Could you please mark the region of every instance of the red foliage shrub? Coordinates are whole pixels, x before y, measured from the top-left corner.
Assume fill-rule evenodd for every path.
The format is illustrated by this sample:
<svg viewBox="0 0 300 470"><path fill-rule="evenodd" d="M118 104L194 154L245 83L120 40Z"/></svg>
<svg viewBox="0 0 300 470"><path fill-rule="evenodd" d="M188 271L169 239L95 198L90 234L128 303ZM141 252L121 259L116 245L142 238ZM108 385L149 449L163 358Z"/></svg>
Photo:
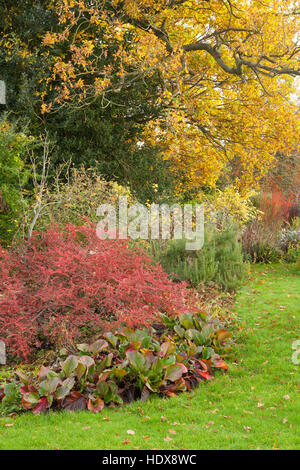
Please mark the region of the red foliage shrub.
<svg viewBox="0 0 300 470"><path fill-rule="evenodd" d="M13 251L1 250L0 255L0 339L4 340L12 352L26 359L32 348L41 346L41 339L46 337L51 343L56 343L61 336L62 331L66 331L70 341L81 337L81 327L87 325L104 329L117 326L124 322L128 326L153 323L159 312L175 314L187 309L185 284L173 284L159 265L152 265L152 259L139 250L130 249L126 241L116 240L101 240L97 238L95 228L91 226L80 227L69 225L63 231L53 228L44 233L34 234L30 241Z"/></svg>

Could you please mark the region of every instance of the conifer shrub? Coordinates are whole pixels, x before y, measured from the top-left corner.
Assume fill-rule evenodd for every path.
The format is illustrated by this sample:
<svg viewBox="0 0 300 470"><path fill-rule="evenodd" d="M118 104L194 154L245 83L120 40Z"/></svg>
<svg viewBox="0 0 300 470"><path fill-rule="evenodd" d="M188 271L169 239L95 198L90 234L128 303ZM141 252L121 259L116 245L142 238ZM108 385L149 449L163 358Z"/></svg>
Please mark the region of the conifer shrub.
<svg viewBox="0 0 300 470"><path fill-rule="evenodd" d="M204 245L201 250L193 251L187 251L185 247L186 240L170 240L164 246L159 243L152 242L151 250L155 259L160 262L165 271L169 273L171 278L180 281L185 280L194 287L201 283L208 283L213 281L225 290L235 290L243 281L246 270L240 243L238 242L236 229L233 224L229 224L221 230L206 228Z"/></svg>

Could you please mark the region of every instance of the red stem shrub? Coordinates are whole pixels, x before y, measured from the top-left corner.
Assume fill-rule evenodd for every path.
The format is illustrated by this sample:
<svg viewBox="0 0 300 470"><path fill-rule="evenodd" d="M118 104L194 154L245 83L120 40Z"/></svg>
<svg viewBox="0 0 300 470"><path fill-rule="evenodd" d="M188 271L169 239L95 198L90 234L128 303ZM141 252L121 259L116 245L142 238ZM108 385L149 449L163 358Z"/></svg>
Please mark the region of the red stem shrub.
<svg viewBox="0 0 300 470"><path fill-rule="evenodd" d="M280 190L274 190L270 193L263 192L260 202L260 209L263 213L262 220L265 225L278 227L285 221L289 220L289 214L293 204L293 196L291 195L287 198Z"/></svg>
<svg viewBox="0 0 300 470"><path fill-rule="evenodd" d="M152 323L157 317L159 312L175 315L187 309L187 291L183 283L173 284L159 265L153 265L151 258L138 249L131 249L127 241L117 240L101 240L97 238L95 227L69 225L61 231L56 227L42 233L35 233L31 240L14 250L0 250L0 338L5 341L10 351L27 360L32 348L42 347L41 339L46 338L51 343L56 345L64 330L70 342L81 337L82 327L87 326L91 328L100 327L104 330L124 324L131 326Z"/></svg>

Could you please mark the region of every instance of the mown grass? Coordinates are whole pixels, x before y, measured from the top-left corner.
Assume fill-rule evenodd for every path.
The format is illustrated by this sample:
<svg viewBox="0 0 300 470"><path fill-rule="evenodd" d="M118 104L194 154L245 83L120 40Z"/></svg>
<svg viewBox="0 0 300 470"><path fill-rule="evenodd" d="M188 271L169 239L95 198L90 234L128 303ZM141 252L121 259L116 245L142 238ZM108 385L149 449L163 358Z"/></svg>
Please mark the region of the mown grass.
<svg viewBox="0 0 300 470"><path fill-rule="evenodd" d="M162 399L155 397L143 404L139 402L116 409L105 409L102 414L94 415L89 412L67 413L63 412L37 416L27 413L15 418L0 418L0 449L196 449L300 449L300 366L292 363L292 342L300 337L300 278L289 266L255 266L246 286L238 294L235 309L239 317L238 343L235 348L228 374L216 376L212 382L201 385L196 391L170 399ZM128 430L135 432L128 435Z"/></svg>

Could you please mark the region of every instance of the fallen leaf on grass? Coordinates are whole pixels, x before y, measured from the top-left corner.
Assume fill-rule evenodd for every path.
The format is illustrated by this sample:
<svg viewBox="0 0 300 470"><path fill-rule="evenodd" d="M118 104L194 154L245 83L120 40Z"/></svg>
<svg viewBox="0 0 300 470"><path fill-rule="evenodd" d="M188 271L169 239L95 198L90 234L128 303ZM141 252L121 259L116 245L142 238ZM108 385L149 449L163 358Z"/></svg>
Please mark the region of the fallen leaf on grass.
<svg viewBox="0 0 300 470"><path fill-rule="evenodd" d="M135 431L131 430L127 430L127 434L131 435L135 435Z"/></svg>
<svg viewBox="0 0 300 470"><path fill-rule="evenodd" d="M174 440L170 437L168 436L167 435L165 439L164 437L164 441L168 442Z"/></svg>
<svg viewBox="0 0 300 470"><path fill-rule="evenodd" d="M168 432L173 435L176 435L176 431L173 429L169 429Z"/></svg>

